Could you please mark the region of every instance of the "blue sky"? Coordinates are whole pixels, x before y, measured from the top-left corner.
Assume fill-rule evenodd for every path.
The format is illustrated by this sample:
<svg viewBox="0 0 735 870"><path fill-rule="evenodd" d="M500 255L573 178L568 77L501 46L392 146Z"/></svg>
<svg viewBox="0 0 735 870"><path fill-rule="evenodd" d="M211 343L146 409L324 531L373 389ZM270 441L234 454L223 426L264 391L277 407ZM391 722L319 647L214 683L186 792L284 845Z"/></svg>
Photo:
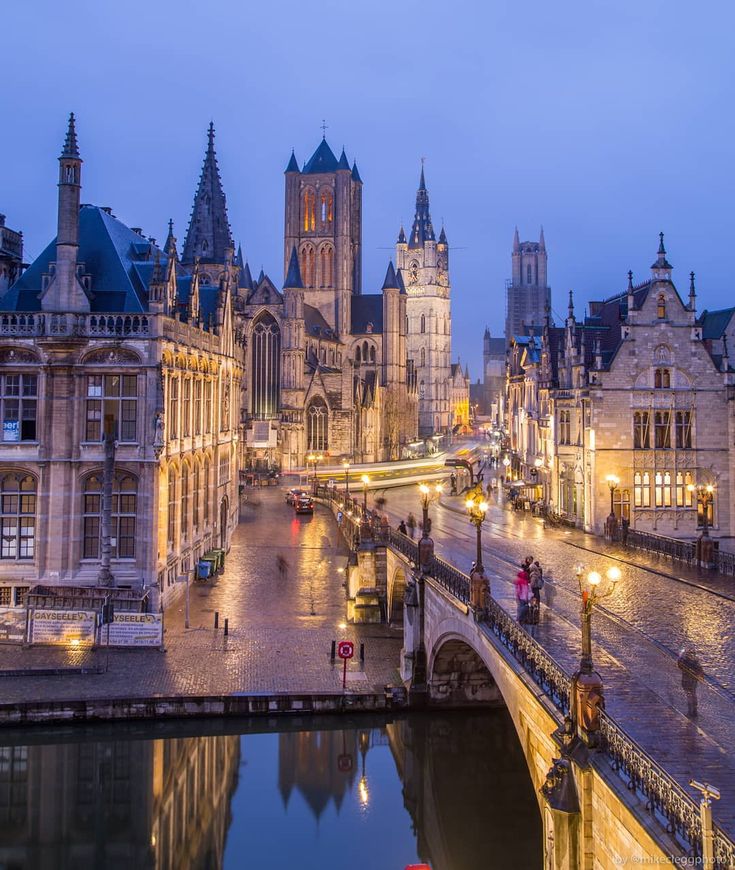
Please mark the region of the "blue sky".
<svg viewBox="0 0 735 870"><path fill-rule="evenodd" d="M55 232L56 162L69 110L75 110L83 158L83 201L112 206L118 217L163 241L169 216L182 243L211 120L216 123L218 155L233 229L255 273L262 267L278 282L282 281L283 174L292 146L302 162L317 146L325 117L330 145L356 157L364 183L364 285L367 293L380 287L401 220L411 222L421 156L425 156L434 224L444 221L452 250L454 354L469 362L474 379L479 373L483 327L501 333L513 230L517 223L522 239L536 239L544 225L554 309L561 317L570 287L580 302L621 290L629 267L642 280L653 261L661 229L680 288L696 271L700 306L712 308L733 304L730 245L733 237L733 117L735 4L725 0L696 4L679 0L601 0L453 2L315 0L303 3L169 0L116 4L91 0L31 0L3 7L3 86L0 92L0 208L11 227L24 230L28 257L37 255Z"/></svg>

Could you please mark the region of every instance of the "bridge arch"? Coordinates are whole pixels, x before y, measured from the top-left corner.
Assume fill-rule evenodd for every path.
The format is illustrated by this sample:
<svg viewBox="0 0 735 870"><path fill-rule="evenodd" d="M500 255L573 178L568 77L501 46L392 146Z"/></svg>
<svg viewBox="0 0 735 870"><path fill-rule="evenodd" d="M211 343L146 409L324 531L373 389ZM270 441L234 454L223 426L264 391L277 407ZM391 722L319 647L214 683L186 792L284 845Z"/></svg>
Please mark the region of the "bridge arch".
<svg viewBox="0 0 735 870"><path fill-rule="evenodd" d="M387 591L387 604L388 622L392 625L398 625L403 624L404 604L407 581L407 569L403 564L399 563L395 567L389 580Z"/></svg>
<svg viewBox="0 0 735 870"><path fill-rule="evenodd" d="M429 696L432 704L453 706L476 703L497 706L504 706L504 701L496 683L482 657L464 637L451 634L440 639L432 651L429 669Z"/></svg>

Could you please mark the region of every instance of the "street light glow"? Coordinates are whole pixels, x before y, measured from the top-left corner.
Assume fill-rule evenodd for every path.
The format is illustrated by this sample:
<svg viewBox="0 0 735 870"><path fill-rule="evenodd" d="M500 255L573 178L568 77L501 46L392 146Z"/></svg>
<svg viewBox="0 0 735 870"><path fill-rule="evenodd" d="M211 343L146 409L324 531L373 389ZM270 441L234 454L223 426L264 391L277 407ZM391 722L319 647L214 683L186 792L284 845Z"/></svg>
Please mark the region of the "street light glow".
<svg viewBox="0 0 735 870"><path fill-rule="evenodd" d="M369 475L365 474L364 473L361 477L361 479L362 483L366 485L370 483L370 479Z"/></svg>
<svg viewBox="0 0 735 870"><path fill-rule="evenodd" d="M466 500L466 506L467 510L471 510L474 506L474 500L470 498Z"/></svg>
<svg viewBox="0 0 735 870"><path fill-rule="evenodd" d="M587 578L589 583L594 587L598 586L602 579L600 574L595 571L590 571Z"/></svg>
<svg viewBox="0 0 735 870"><path fill-rule="evenodd" d="M481 501L478 506L479 510L484 513L488 510L489 506L487 502L485 501Z"/></svg>
<svg viewBox="0 0 735 870"><path fill-rule="evenodd" d="M610 567L607 572L607 577L613 584L618 582L621 578L622 574L620 569L616 567Z"/></svg>
<svg viewBox="0 0 735 870"><path fill-rule="evenodd" d="M430 490L429 486L425 483L420 483L419 486L420 492L425 495L429 494Z"/></svg>

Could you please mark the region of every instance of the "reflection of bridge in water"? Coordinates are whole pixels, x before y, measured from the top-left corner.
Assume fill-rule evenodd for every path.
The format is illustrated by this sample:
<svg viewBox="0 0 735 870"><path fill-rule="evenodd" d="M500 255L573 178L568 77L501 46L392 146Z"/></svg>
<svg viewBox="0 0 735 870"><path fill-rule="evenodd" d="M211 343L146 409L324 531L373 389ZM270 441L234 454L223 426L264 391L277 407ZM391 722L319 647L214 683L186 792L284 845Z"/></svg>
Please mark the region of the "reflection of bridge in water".
<svg viewBox="0 0 735 870"><path fill-rule="evenodd" d="M485 611L471 604L469 577L432 554L419 572L419 547L415 542L385 526L369 521L360 526L361 505L354 501L344 513L343 531L356 552L347 582L356 612L361 601L376 600L391 623L403 622L402 675L415 699L422 698L431 706L484 704L507 706L539 797L548 870L591 866L618 867L622 860L644 864L701 855L703 846L699 806L670 774L626 734L622 724L599 710L593 718L599 730L586 730L586 708L575 709L573 678L492 598ZM714 828L714 850L717 867L735 867L735 845L722 830ZM321 490L319 495L335 509L339 504L336 494Z"/></svg>

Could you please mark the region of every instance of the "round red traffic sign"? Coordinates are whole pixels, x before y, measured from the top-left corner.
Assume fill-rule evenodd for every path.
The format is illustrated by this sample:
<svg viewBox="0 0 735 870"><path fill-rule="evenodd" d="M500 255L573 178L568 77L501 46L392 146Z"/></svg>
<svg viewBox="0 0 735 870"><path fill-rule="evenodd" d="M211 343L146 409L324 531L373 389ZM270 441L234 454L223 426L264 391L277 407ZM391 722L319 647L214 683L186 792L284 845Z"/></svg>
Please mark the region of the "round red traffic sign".
<svg viewBox="0 0 735 870"><path fill-rule="evenodd" d="M338 656L342 659L351 659L354 655L354 644L350 641L340 641L337 648Z"/></svg>

